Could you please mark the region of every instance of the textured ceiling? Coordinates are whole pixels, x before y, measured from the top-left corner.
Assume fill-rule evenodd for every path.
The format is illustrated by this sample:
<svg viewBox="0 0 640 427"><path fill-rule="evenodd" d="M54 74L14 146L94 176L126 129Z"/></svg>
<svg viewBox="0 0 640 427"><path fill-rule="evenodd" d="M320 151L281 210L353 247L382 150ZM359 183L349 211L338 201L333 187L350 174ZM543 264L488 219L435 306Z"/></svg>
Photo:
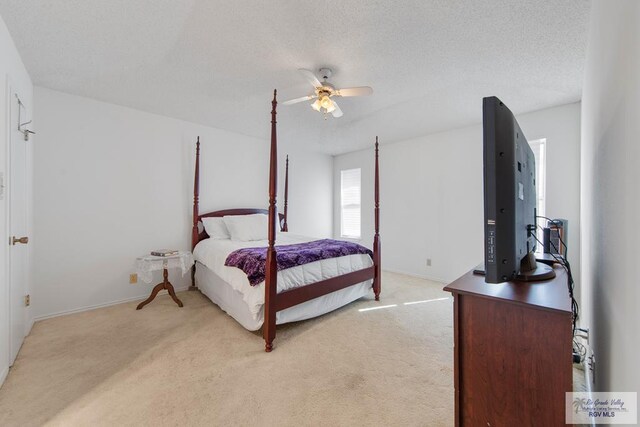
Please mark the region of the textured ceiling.
<svg viewBox="0 0 640 427"><path fill-rule="evenodd" d="M482 1L440 0L233 1L189 0L0 0L0 11L36 85L263 138L268 136L271 90L278 88L280 100L307 95L311 87L295 69L328 66L334 69L332 81L337 87L368 85L375 89L372 97L339 99L344 117L326 120L304 103L279 107L279 137L332 154L356 150L371 144L377 133L385 143L472 124L481 121L481 97L497 94L516 114L580 100L590 3L585 0L486 0Z"/></svg>

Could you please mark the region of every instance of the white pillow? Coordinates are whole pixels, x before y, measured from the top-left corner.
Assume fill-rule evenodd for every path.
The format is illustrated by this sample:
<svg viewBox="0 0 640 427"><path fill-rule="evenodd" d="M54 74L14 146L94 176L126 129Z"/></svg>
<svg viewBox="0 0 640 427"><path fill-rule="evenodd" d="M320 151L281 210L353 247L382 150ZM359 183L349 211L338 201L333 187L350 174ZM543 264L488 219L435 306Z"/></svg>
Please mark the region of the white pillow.
<svg viewBox="0 0 640 427"><path fill-rule="evenodd" d="M226 225L222 217L206 217L201 219L204 229L211 239L218 240L226 239L230 239L230 235Z"/></svg>
<svg viewBox="0 0 640 427"><path fill-rule="evenodd" d="M250 215L244 215L224 216L223 218L231 237L231 240L240 241L266 240L268 235L268 215L262 214L252 214Z"/></svg>

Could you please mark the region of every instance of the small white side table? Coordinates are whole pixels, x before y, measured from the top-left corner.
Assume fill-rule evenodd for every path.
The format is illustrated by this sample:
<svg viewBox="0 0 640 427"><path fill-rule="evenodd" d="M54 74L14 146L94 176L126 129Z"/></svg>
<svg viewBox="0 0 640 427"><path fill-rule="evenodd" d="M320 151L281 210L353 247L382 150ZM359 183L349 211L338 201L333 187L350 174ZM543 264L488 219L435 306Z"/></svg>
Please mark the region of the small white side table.
<svg viewBox="0 0 640 427"><path fill-rule="evenodd" d="M180 268L183 276L188 271L194 263L194 258L190 252L180 252L176 255L164 257L149 255L136 258L136 268L139 275L144 282L151 283L153 271L163 270L163 281L154 287L149 297L138 305L136 309L139 310L152 301L162 289L166 289L173 300L179 307L183 307L183 303L176 296L173 285L168 280L168 268Z"/></svg>

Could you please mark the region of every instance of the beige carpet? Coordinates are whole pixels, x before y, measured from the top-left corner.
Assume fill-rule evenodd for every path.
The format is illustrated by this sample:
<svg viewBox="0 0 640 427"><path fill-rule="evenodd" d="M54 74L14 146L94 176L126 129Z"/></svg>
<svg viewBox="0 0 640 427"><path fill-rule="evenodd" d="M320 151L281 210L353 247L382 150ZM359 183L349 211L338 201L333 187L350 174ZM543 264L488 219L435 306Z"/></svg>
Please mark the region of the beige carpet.
<svg viewBox="0 0 640 427"><path fill-rule="evenodd" d="M247 331L197 291L178 294L186 306L180 310L165 294L139 312L134 302L38 322L27 339L0 393L0 426L52 425L261 425L401 425L448 426L453 424L453 374L452 299L407 305L403 303L448 297L441 284L385 272L381 303L368 298L316 319L279 327L274 352L266 355L261 335ZM392 304L389 308L367 311L361 309Z"/></svg>

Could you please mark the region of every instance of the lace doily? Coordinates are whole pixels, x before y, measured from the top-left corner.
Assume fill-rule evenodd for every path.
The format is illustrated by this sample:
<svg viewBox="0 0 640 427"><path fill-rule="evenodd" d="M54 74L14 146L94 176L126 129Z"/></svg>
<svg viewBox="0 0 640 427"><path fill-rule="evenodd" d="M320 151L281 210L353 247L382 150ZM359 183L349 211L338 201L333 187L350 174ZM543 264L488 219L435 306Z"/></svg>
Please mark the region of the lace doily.
<svg viewBox="0 0 640 427"><path fill-rule="evenodd" d="M136 270L141 280L147 283L151 283L153 278L153 271L159 271L164 269L181 268L182 275L186 274L194 263L193 255L189 252L181 252L176 255L164 257L148 255L140 257L136 259Z"/></svg>

